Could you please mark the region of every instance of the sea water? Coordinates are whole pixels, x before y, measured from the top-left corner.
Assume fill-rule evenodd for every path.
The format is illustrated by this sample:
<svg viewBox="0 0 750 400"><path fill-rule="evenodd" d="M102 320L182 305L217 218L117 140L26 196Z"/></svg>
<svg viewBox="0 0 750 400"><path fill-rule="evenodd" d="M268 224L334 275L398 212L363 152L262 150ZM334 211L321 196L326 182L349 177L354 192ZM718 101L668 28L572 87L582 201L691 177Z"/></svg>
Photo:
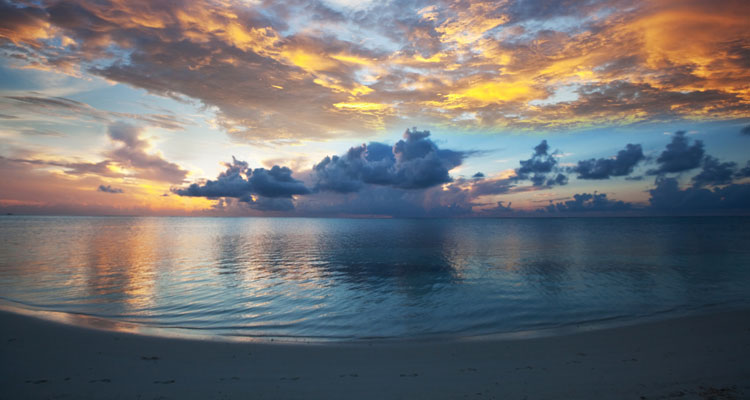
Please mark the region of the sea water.
<svg viewBox="0 0 750 400"><path fill-rule="evenodd" d="M273 218L78 217L0 216L0 298L7 304L35 310L54 311L145 327L199 332L203 335L227 337L339 339L466 336L551 329L604 321L637 321L641 319L750 306L750 218L729 217L474 219L331 219Z"/></svg>

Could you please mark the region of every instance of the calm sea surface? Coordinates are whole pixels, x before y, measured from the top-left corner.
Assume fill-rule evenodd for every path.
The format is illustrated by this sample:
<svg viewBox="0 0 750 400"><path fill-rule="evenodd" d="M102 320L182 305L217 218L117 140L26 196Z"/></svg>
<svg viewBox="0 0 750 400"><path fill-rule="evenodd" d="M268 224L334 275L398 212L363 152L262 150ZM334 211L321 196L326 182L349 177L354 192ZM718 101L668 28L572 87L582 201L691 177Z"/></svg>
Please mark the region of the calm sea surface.
<svg viewBox="0 0 750 400"><path fill-rule="evenodd" d="M98 317L153 328L181 328L206 335L334 339L381 337L464 336L565 327L592 321L636 321L641 318L750 306L750 218L692 218L460 219L435 220L214 218L64 217L0 216L0 298L10 305Z"/></svg>

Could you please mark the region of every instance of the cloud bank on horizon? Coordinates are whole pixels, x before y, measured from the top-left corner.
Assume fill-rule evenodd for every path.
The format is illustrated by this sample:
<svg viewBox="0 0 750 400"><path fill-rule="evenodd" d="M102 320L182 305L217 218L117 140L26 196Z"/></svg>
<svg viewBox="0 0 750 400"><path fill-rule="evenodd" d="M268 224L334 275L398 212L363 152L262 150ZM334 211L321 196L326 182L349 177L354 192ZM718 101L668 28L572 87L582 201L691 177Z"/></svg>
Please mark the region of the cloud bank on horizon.
<svg viewBox="0 0 750 400"><path fill-rule="evenodd" d="M0 78L0 174L0 209L16 212L96 214L478 216L593 212L610 213L747 213L750 159L740 151L750 138L750 5L745 1L558 1L438 1L394 0L349 6L323 0L263 2L199 0L161 1L0 1L0 68L8 78ZM585 133L597 130L609 138L606 144ZM407 126L423 127L406 130L400 140L390 141ZM719 124L712 137L706 124Z"/></svg>
<svg viewBox="0 0 750 400"><path fill-rule="evenodd" d="M177 195L221 199L221 208L245 204L251 208L267 211L290 211L294 209L293 196L314 195L318 192L358 193L333 207L316 209L302 199L298 201L307 213L333 214L337 213L400 216L518 216L557 213L575 214L580 212L657 214L714 211L750 212L750 183L740 183L747 175L750 165L738 171L736 163L720 161L704 152L701 140L690 141L684 131L677 131L655 162L657 169L647 170L648 175L657 175L646 206L608 198L607 193L582 193L573 195L572 200L557 202L532 210L515 210L501 201L491 208L484 200L487 196L532 190L543 190L568 183L568 177L563 171L578 173L577 178L599 180L630 176L637 165L646 159L640 144L628 144L613 157L578 161L576 166L565 169L559 168L546 140L535 146L531 159L518 161L520 165L506 177L487 178L479 171L470 179L453 179L447 172L460 165L466 155L457 151L441 149L429 138L430 131L420 131L416 129L404 131L403 138L390 147L378 142L351 148L342 156L327 156L311 170L315 184L308 189L302 181L293 178L290 168L273 166L270 171L263 168L249 170L247 162L235 160L215 179L172 190ZM680 189L675 174L697 169L702 164L702 169L692 177L693 187ZM379 208L370 203L372 194L382 197ZM273 203L278 197L286 201ZM526 180L532 185L522 185Z"/></svg>

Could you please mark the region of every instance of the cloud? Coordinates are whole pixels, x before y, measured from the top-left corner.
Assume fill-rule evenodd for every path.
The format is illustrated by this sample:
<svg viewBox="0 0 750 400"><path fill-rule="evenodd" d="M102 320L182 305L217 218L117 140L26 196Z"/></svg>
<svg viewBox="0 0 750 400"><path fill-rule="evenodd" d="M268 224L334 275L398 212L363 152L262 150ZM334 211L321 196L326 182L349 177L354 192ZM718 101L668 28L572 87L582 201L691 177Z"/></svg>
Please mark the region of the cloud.
<svg viewBox="0 0 750 400"><path fill-rule="evenodd" d="M448 172L462 163L467 153L439 148L429 137L430 131L419 131L415 129L404 131L403 138L391 147L382 143L373 142L369 144L351 148L342 156L326 157L312 168L316 180L315 189L343 193L356 192L366 184L390 186L403 189L422 189L453 181Z"/></svg>
<svg viewBox="0 0 750 400"><path fill-rule="evenodd" d="M275 165L271 169L261 168L250 169L247 162L238 160L233 157L232 163L225 164L226 170L219 175L216 180L208 180L202 183L194 183L185 188L175 188L171 191L181 196L204 197L211 199L233 198L253 209L264 211L286 211L294 209L294 205L291 200L293 196L310 194L310 190L301 182L292 177L292 171L288 168Z"/></svg>
<svg viewBox="0 0 750 400"><path fill-rule="evenodd" d="M303 184L292 177L292 171L287 167L281 167L274 165L271 169L257 168L252 171L252 175L248 177L248 182L251 186L253 192L265 197L273 198L282 197L289 197L293 195L302 195L311 193Z"/></svg>
<svg viewBox="0 0 750 400"><path fill-rule="evenodd" d="M62 97L36 96L5 96L0 99L2 104L19 113L31 112L55 117L68 118L77 118L110 124L126 118L165 129L173 130L182 129L191 122L172 114L148 114L144 113L138 114L102 110L85 103Z"/></svg>
<svg viewBox="0 0 750 400"><path fill-rule="evenodd" d="M3 211L21 214L82 215L195 215L200 207L190 207L186 200L173 202L161 197L153 198L148 188L143 188L138 184L121 180L127 187L122 186L112 187L109 182L94 174L73 175L61 172L44 164L17 162L0 156L0 169L3 177L0 181L0 192L2 196L0 207ZM100 184L115 189L122 188L124 194L111 194L99 191Z"/></svg>
<svg viewBox="0 0 750 400"><path fill-rule="evenodd" d="M15 131L21 134L21 135L38 136L60 137L64 137L65 135L59 132L55 131L41 129L27 128L22 128Z"/></svg>
<svg viewBox="0 0 750 400"><path fill-rule="evenodd" d="M67 174L74 175L96 175L110 177L119 177L124 175L113 171L108 167L113 163L109 160L98 162L76 162L48 160L17 158L7 158L0 156L0 160L6 160L10 162L33 165L49 166L60 167L64 169Z"/></svg>
<svg viewBox="0 0 750 400"><path fill-rule="evenodd" d="M493 217L514 216L523 215L526 213L523 211L517 211L511 208L512 203L503 201L498 201L494 207L489 208L481 210L478 214L484 216Z"/></svg>
<svg viewBox="0 0 750 400"><path fill-rule="evenodd" d="M534 186L544 186L563 185L567 184L568 180L567 176L559 172L561 170L557 167L558 162L555 156L557 152L549 154L549 146L546 140L542 140L542 142L534 148L534 152L531 158L520 161L521 167L515 169L515 180L530 180Z"/></svg>
<svg viewBox="0 0 750 400"><path fill-rule="evenodd" d="M735 176L738 178L741 178L750 177L750 161L748 161L745 167L744 167L738 171L737 172Z"/></svg>
<svg viewBox="0 0 750 400"><path fill-rule="evenodd" d="M344 195L334 192L320 192L301 198L297 205L297 212L302 215L323 216L376 216L399 217L451 217L472 215L472 208L471 197L467 190L452 186L445 190L440 187L436 187L420 190L404 190L390 186L376 185L364 185L360 191Z"/></svg>
<svg viewBox="0 0 750 400"><path fill-rule="evenodd" d="M278 211L282 212L294 210L294 204L290 198L270 198L261 196L256 198L246 197L239 199L239 201L248 205L252 209L260 211Z"/></svg>
<svg viewBox="0 0 750 400"><path fill-rule="evenodd" d="M577 166L569 170L578 174L577 179L591 179L595 180L608 179L613 176L625 176L629 175L637 164L645 158L640 144L627 144L625 149L619 151L615 159L609 158L592 159L579 161Z"/></svg>
<svg viewBox="0 0 750 400"><path fill-rule="evenodd" d="M38 40L48 38L50 35L49 27L46 21L46 16L44 11L35 7L22 7L14 5L3 0L0 4L0 13L3 17L0 20L0 42L9 41L17 45L29 45L33 47L39 47Z"/></svg>
<svg viewBox="0 0 750 400"><path fill-rule="evenodd" d="M572 200L556 203L552 203L543 210L550 212L619 212L632 209L632 205L626 202L609 199L605 193L583 193L574 195Z"/></svg>
<svg viewBox="0 0 750 400"><path fill-rule="evenodd" d="M592 1L436 2L428 6L416 1L377 2L364 8L338 10L322 1L259 2L187 0L154 3L140 2L71 0L65 2L42 0L33 2L0 2L0 39L3 54L18 67L60 71L81 76L93 74L176 99L194 99L216 112L216 122L236 139L255 142L282 139L318 139L374 133L403 123L405 116L437 125L491 131L510 128L553 129L590 126L593 122L617 125L688 118L728 119L746 116L750 103L742 94L749 77L745 1L728 1L718 8L701 1L670 1L650 2ZM576 98L553 102L555 94L574 86Z"/></svg>
<svg viewBox="0 0 750 400"><path fill-rule="evenodd" d="M118 194L123 193L123 190L119 188L114 188L109 185L99 185L99 186L96 191L114 194Z"/></svg>
<svg viewBox="0 0 750 400"><path fill-rule="evenodd" d="M489 178L487 179L478 179L471 183L470 190L472 195L477 197L485 195L492 195L505 194L511 192L516 186L516 180L512 178L499 178L493 179Z"/></svg>
<svg viewBox="0 0 750 400"><path fill-rule="evenodd" d="M750 210L750 184L732 184L719 188L710 189L691 187L680 189L678 182L675 178L658 177L656 181L656 187L648 192L652 195L649 200L652 210L671 213L676 212L716 211L729 210Z"/></svg>
<svg viewBox="0 0 750 400"><path fill-rule="evenodd" d="M149 150L152 146L149 140L143 137L143 128L138 126L122 122L114 122L108 126L107 135L115 147L102 153L104 160L91 162L91 161L27 158L6 158L10 162L62 168L66 174L79 176L124 177L137 178L152 181L178 184L184 182L188 172L177 164L166 160L160 153Z"/></svg>
<svg viewBox="0 0 750 400"><path fill-rule="evenodd" d="M706 155L703 161L703 167L699 174L695 175L692 179L694 187L698 187L728 184L732 182L736 167L737 164L733 162L721 162L716 158Z"/></svg>
<svg viewBox="0 0 750 400"><path fill-rule="evenodd" d="M159 154L148 154L149 141L141 137L142 128L122 122L118 122L110 125L108 129L108 134L111 140L121 145L106 154L114 162L125 168L134 170L133 176L144 179L172 183L182 183L187 175L187 171L176 164L166 160Z"/></svg>
<svg viewBox="0 0 750 400"><path fill-rule="evenodd" d="M677 173L693 169L699 167L705 153L703 142L699 140L695 140L692 145L687 137L685 131L677 131L672 138L672 140L656 160L659 165L657 169L649 171L651 175L670 173Z"/></svg>
<svg viewBox="0 0 750 400"><path fill-rule="evenodd" d="M424 210L420 202L423 194L414 197L414 192L401 190L386 186L366 185L357 192L352 192L347 195L343 196L338 192L328 191L317 192L299 202L296 209L304 215L321 216L347 216L351 215L366 216L391 216L395 217L414 216L424 216Z"/></svg>
<svg viewBox="0 0 750 400"><path fill-rule="evenodd" d="M564 115L569 120L549 123L561 129L580 127L580 121L590 121L608 125L625 125L643 121L655 121L684 118L693 115L699 115L704 119L719 119L745 116L750 107L737 94L716 90L691 90L675 91L665 88L663 84L641 82L637 83L624 80L606 82L584 83L575 90L576 100L550 104L531 111L535 118L544 118L540 114L558 115L562 119ZM687 85L692 82L680 82L681 85ZM619 74L624 71L618 69Z"/></svg>

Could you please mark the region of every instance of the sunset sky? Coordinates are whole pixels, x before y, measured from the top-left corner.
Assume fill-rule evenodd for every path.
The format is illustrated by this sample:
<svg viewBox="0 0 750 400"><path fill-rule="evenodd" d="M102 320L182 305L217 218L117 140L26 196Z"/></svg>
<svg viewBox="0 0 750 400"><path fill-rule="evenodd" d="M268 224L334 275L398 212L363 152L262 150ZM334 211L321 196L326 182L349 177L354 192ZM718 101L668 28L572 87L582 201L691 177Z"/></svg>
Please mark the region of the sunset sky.
<svg viewBox="0 0 750 400"><path fill-rule="evenodd" d="M394 1L112 0L0 1L0 210L4 213L99 215L437 216L628 215L675 214L748 214L750 203L750 2L744 1Z"/></svg>

